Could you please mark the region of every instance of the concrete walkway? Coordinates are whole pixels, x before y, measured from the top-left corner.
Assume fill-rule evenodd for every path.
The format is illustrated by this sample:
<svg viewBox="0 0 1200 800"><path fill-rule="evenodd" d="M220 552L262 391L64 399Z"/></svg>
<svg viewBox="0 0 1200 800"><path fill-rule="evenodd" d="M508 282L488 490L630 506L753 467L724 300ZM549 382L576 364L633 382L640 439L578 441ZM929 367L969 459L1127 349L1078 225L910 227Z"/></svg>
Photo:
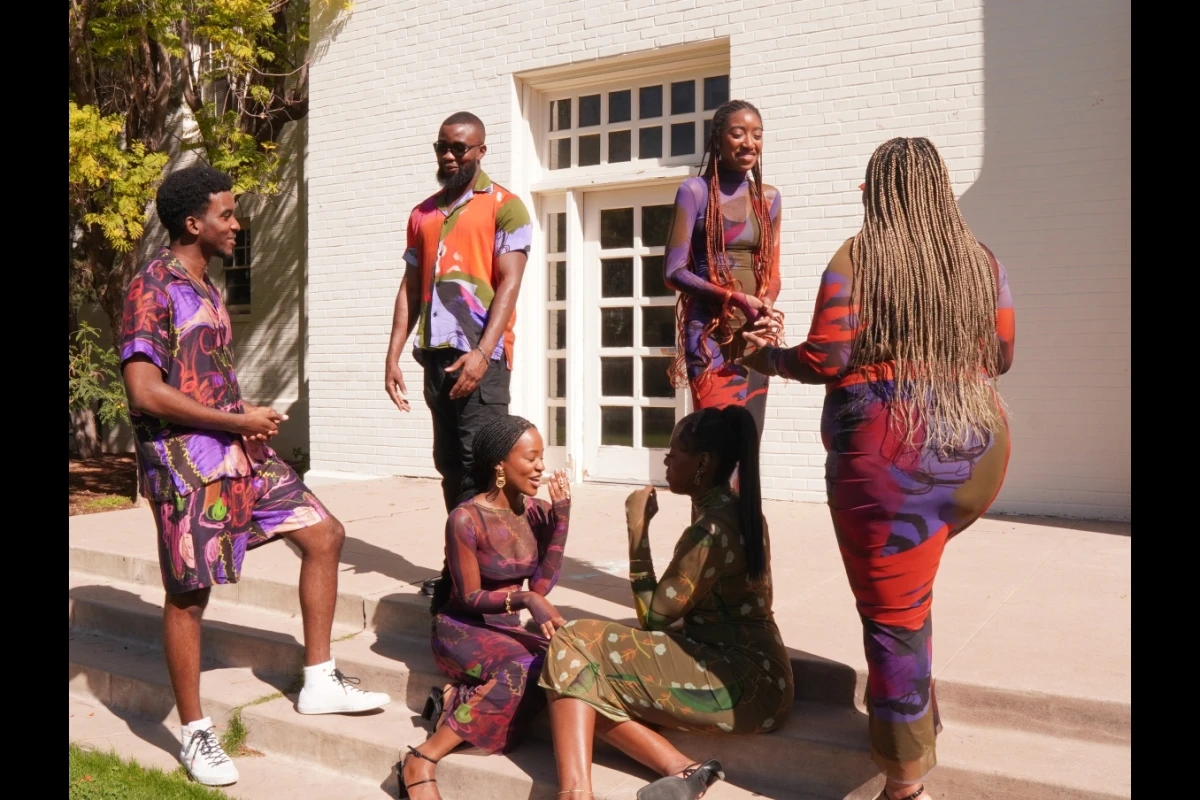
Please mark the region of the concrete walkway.
<svg viewBox="0 0 1200 800"><path fill-rule="evenodd" d="M1131 523L989 516L948 545L935 588L934 662L937 679L1126 704L1131 697ZM415 584L441 570L445 513L436 481L392 478L314 486L318 495L347 527L340 591L371 597L415 592ZM860 627L826 508L820 504L767 502L765 511L771 531L776 618L789 648L865 670ZM631 487L588 484L576 487L563 577L550 598L566 617L600 617L632 621L623 502ZM144 508L69 518L71 545L156 559L154 521ZM688 500L660 491L660 512L650 531L656 566L661 574L688 519ZM245 575L294 585L299 557L285 544L273 544L248 554Z"/></svg>

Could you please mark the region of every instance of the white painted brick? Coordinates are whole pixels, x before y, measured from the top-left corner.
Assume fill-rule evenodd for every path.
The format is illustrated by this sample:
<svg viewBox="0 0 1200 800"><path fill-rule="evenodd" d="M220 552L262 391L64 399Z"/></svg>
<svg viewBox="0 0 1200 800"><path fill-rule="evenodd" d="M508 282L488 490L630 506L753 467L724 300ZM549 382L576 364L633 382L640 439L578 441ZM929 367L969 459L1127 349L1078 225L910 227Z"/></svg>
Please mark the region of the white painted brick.
<svg viewBox="0 0 1200 800"><path fill-rule="evenodd" d="M783 295L790 343L800 342L807 328L817 284L830 255L857 228L862 212L857 189L874 146L894 135L927 135L948 161L965 214L977 235L995 249L1008 268L1017 302L1017 368L1001 382L1013 421L1013 459L998 510L1126 517L1130 514L1130 63L1130 11L1115 0L1010 6L958 0L914 4L906 0L746 0L740 3L688 0L655 4L597 0L557 3L466 0L452 32L440 13L371 0L360 4L313 70L309 129L309 297L308 364L314 467L339 471L431 476L427 414L420 400L420 369L407 354L403 362L415 409L409 416L392 409L379 386L408 210L434 189L428 143L445 114L468 107L489 122L488 170L499 182L511 182L511 143L521 121L511 119L512 72L729 36L733 90L761 106L768 126L767 179L784 190ZM822 501L824 454L818 436L822 390L777 380L772 388L764 447L764 485L774 498ZM259 364L282 363L276 354L262 354Z"/></svg>

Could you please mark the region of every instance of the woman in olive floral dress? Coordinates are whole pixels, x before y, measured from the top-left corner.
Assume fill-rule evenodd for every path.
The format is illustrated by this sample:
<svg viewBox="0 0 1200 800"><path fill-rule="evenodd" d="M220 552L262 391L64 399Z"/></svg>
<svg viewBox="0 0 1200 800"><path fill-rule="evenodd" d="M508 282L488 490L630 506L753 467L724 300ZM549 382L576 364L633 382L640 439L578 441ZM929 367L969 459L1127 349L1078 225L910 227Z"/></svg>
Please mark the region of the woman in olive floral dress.
<svg viewBox="0 0 1200 800"><path fill-rule="evenodd" d="M547 688L562 796L586 798L589 792L592 732L666 777L644 788L638 798L697 797L721 775L719 762L695 763L645 724L710 734L768 732L782 725L793 704L791 664L773 617L767 528L761 512L757 428L751 415L739 405L723 409L704 409L683 419L676 428L666 460L668 484L672 492L693 497L692 522L675 546L674 557L660 580L654 574L648 535L649 522L658 510L653 487L635 491L626 502L631 564L631 582L640 629L601 620L569 621L551 640L539 685ZM740 473L741 497L735 494L728 483L736 467Z"/></svg>

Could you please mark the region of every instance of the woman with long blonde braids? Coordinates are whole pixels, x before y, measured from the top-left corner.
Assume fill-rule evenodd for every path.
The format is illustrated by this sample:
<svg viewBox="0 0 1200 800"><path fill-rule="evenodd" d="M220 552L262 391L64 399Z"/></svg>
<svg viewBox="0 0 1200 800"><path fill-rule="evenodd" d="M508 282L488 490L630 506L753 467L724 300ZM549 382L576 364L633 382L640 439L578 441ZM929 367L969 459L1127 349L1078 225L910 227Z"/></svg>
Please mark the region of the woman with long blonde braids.
<svg viewBox="0 0 1200 800"><path fill-rule="evenodd" d="M864 219L860 232L841 247L824 273L807 342L791 349L776 348L751 333L745 338L761 348L742 361L756 371L828 386L822 421L828 501L843 560L862 621L869 675L867 697L872 757L886 776L885 800L929 800L922 781L936 763L935 738L941 727L932 685L931 608L933 584L945 543L982 516L1000 490L1010 453L1007 423L992 382L1012 365L1015 330L1012 301L1004 268L968 229L953 195L947 169L933 144L924 138L896 138L879 147L870 160L863 189Z"/></svg>

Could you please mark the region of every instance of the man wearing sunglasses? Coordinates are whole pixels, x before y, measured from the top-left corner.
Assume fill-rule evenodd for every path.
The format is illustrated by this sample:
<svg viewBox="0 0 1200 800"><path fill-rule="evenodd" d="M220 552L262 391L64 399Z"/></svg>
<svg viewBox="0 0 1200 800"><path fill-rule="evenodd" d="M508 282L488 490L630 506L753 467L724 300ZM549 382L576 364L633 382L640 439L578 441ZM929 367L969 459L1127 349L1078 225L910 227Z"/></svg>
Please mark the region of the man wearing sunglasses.
<svg viewBox="0 0 1200 800"><path fill-rule="evenodd" d="M399 358L415 325L414 358L424 367L424 396L433 416L434 466L440 474L447 512L458 503L464 476L471 472L473 434L494 417L507 414L513 354L515 307L532 236L532 224L526 207L518 197L491 180L479 165L487 151L484 124L474 114L459 111L444 120L433 148L438 164L437 179L443 188L412 210L408 223L405 271L396 299L385 373L386 391L400 411L410 410Z"/></svg>

